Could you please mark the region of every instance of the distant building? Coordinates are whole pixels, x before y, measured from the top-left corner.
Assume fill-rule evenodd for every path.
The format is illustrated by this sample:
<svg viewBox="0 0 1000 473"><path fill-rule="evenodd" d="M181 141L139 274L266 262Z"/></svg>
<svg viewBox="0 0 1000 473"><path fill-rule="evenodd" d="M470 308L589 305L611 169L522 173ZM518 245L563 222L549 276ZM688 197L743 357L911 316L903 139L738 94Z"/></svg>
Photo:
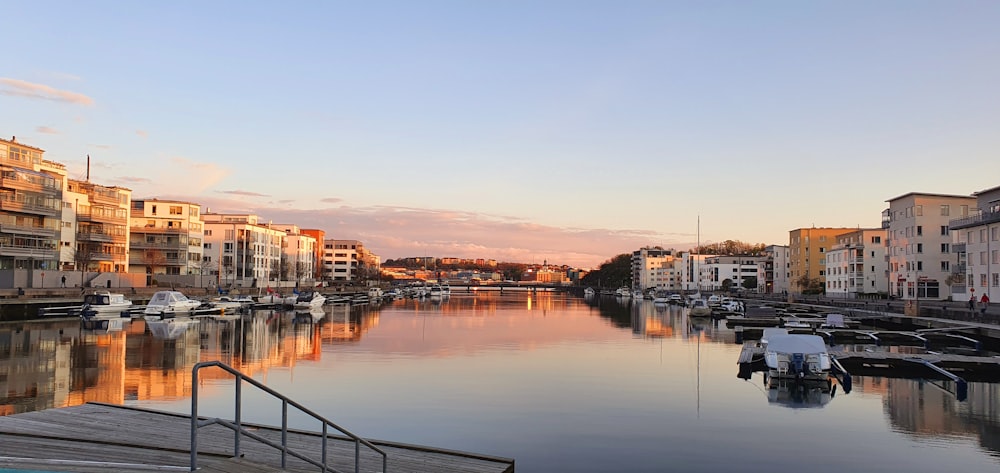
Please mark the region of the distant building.
<svg viewBox="0 0 1000 473"><path fill-rule="evenodd" d="M887 294L889 276L886 258L886 230L881 228L860 229L837 236L835 245L826 253L826 295L829 297L851 299L868 297Z"/></svg>
<svg viewBox="0 0 1000 473"><path fill-rule="evenodd" d="M673 251L656 246L654 247L644 247L632 252L631 261L632 283L632 289L643 291L654 288L658 290L672 289L677 275L673 264L675 259Z"/></svg>
<svg viewBox="0 0 1000 473"><path fill-rule="evenodd" d="M212 258L204 259L204 227L201 217L201 208L199 204L173 200L144 199L132 201L130 217L129 260L129 272L135 274L146 274L146 285L152 285L152 281L159 274L179 276L184 275L202 275L202 282L207 283L204 277L218 270Z"/></svg>
<svg viewBox="0 0 1000 473"><path fill-rule="evenodd" d="M883 212L883 226L887 231L887 250L889 258L889 293L900 299L926 298L931 299L946 299L952 296L951 287L947 284L952 273L951 264L957 259L951 250L950 224L953 219L970 216L970 210L976 206L976 199L971 196L918 193L908 193L887 201L890 207Z"/></svg>
<svg viewBox="0 0 1000 473"><path fill-rule="evenodd" d="M314 255L313 259L314 263L313 268L313 279L320 282L323 278L323 267L322 263L323 257L323 243L325 240L325 231L318 229L300 229L302 234L311 236L315 241Z"/></svg>
<svg viewBox="0 0 1000 473"><path fill-rule="evenodd" d="M705 259L704 270L705 274L703 288L714 291L726 289L727 287L732 289L745 288L749 285L755 289L758 269L758 265L766 260L766 256L712 256Z"/></svg>
<svg viewBox="0 0 1000 473"><path fill-rule="evenodd" d="M789 282L790 278L789 247L784 245L770 245L764 248L765 259L758 264L758 284L757 289L759 293L772 294L783 294L788 292L790 288Z"/></svg>
<svg viewBox="0 0 1000 473"><path fill-rule="evenodd" d="M205 256L217 264L217 284L221 287L276 287L281 285L281 269L282 253L286 235L284 231L259 222L259 216L252 214L219 214L206 212L201 216L204 222Z"/></svg>
<svg viewBox="0 0 1000 473"><path fill-rule="evenodd" d="M62 198L66 173L64 165L43 160L44 150L17 142L12 136L11 140L0 139L0 234L0 269L54 270L58 267L63 208L64 204ZM31 273L27 285L31 286Z"/></svg>
<svg viewBox="0 0 1000 473"><path fill-rule="evenodd" d="M315 256L316 250L319 245L314 237L301 231L296 224L270 224L271 228L277 229L285 232L285 236L280 266L281 270L281 279L285 281L293 281L298 285L313 286L316 263Z"/></svg>
<svg viewBox="0 0 1000 473"><path fill-rule="evenodd" d="M800 281L804 278L819 281L821 287L825 287L826 267L825 259L827 251L832 248L838 235L856 230L852 228L818 228L814 227L797 229L789 231L789 245L790 291L798 293L803 291L805 287L800 286Z"/></svg>
<svg viewBox="0 0 1000 473"><path fill-rule="evenodd" d="M966 301L971 297L980 298L986 293L993 303L1000 302L1000 186L985 190L974 193L976 200L976 212L970 215L951 220L949 226L952 236L952 250L956 256L947 282L951 282L952 299Z"/></svg>
<svg viewBox="0 0 1000 473"><path fill-rule="evenodd" d="M360 255L363 251L363 246L362 242L355 240L326 239L323 244L324 250L323 263L325 280L337 282L343 282L356 281L359 277L361 272Z"/></svg>

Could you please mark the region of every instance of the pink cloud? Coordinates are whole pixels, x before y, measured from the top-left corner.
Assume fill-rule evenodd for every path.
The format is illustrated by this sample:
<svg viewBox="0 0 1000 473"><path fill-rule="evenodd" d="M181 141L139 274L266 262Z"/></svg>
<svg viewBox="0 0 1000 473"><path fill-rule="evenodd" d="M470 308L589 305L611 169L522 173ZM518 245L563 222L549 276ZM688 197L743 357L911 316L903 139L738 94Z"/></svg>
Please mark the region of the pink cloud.
<svg viewBox="0 0 1000 473"><path fill-rule="evenodd" d="M74 92L56 89L46 85L33 83L17 79L5 78L0 78L0 95L16 96L89 106L94 104L94 100L86 95Z"/></svg>

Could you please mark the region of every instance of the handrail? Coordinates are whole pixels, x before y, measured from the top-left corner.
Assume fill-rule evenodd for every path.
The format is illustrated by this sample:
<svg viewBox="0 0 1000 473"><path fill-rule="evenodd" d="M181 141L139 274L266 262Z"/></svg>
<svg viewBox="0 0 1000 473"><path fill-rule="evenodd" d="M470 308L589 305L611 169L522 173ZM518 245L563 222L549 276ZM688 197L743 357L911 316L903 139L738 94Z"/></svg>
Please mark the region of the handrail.
<svg viewBox="0 0 1000 473"><path fill-rule="evenodd" d="M368 441L352 433L254 379L235 369L219 361L196 363L192 369L191 440L191 448L190 471L197 471L198 433L199 428L215 424L221 425L234 431L234 457L240 457L240 442L241 434L275 448L281 450L281 468L285 469L288 454L317 467L324 471L338 472L327 465L327 452L328 428L332 428L355 441L355 473L360 473L360 448L362 444L382 456L382 473L387 472L387 454ZM218 367L235 376L235 413L233 422L217 418L198 420L198 373L200 368ZM243 428L241 416L242 406L242 381L244 381L282 401L281 443L276 443ZM289 449L287 444L288 424L288 409L289 405L323 423L322 430L322 449L321 460L317 461L301 453Z"/></svg>

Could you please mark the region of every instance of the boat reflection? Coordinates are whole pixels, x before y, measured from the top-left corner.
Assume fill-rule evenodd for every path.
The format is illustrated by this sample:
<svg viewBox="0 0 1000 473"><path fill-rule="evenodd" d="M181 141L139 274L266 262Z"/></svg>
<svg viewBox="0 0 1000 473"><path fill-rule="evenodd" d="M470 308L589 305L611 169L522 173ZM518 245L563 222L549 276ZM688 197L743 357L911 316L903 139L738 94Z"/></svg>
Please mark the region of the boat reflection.
<svg viewBox="0 0 1000 473"><path fill-rule="evenodd" d="M174 340L180 338L190 328L198 324L198 320L185 317L177 317L163 320L148 320L146 324L152 336L158 339Z"/></svg>
<svg viewBox="0 0 1000 473"><path fill-rule="evenodd" d="M803 383L787 382L781 379L780 382L772 383L772 387L767 390L767 397L769 404L779 405L779 406L798 409L803 408L819 408L824 407L835 397L837 390L837 384L829 388L808 385Z"/></svg>

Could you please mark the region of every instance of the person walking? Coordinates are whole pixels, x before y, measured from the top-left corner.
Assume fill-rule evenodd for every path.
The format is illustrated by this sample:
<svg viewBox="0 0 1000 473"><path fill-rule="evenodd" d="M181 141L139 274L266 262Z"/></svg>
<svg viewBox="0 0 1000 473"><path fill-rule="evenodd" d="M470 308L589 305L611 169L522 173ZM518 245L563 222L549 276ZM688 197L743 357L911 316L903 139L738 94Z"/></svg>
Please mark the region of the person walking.
<svg viewBox="0 0 1000 473"><path fill-rule="evenodd" d="M985 293L984 292L980 301L981 305L981 311L980 309L981 314L985 315L985 313L988 307L990 300L987 294Z"/></svg>
<svg viewBox="0 0 1000 473"><path fill-rule="evenodd" d="M976 304L975 296L973 293L970 297L968 304L970 312L971 310L972 312L975 308L975 302Z"/></svg>
<svg viewBox="0 0 1000 473"><path fill-rule="evenodd" d="M61 278L61 287L64 288L66 287L66 277L64 274Z"/></svg>

